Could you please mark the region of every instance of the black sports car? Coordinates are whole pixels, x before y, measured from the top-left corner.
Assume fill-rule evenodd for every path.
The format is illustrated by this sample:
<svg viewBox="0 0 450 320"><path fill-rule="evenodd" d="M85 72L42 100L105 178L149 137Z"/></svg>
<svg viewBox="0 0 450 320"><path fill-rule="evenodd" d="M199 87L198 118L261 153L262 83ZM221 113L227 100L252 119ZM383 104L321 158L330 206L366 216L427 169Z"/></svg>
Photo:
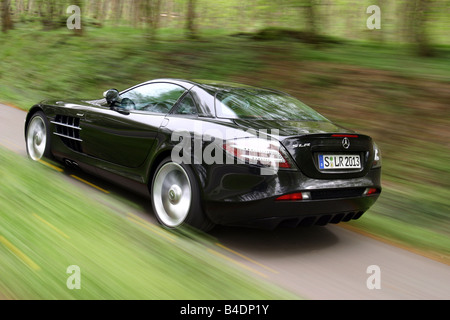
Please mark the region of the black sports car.
<svg viewBox="0 0 450 320"><path fill-rule="evenodd" d="M26 119L25 132L27 151L31 159L36 160L47 157L114 181L143 193L150 197L155 214L160 223L167 228L177 228L185 223L202 230L208 230L216 224L256 226L270 228L278 226L321 225L357 219L374 204L380 193L381 158L379 149L370 137L338 126L292 96L278 91L231 83L207 81L191 81L172 79L157 79L140 84L120 92L115 89L108 90L102 99L74 101L44 101L31 107Z"/></svg>

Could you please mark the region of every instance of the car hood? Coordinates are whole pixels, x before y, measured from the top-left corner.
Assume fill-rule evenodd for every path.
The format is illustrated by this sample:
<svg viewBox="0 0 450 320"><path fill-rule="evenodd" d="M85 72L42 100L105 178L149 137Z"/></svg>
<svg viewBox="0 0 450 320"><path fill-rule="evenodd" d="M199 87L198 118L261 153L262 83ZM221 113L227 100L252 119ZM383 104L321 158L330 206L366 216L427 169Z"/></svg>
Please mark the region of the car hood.
<svg viewBox="0 0 450 320"><path fill-rule="evenodd" d="M281 137L299 136L311 134L326 133L353 133L354 131L347 129L327 121L303 121L281 120L248 120L236 119L232 121L238 126L247 130L252 129L257 131L261 131L265 130L269 134Z"/></svg>

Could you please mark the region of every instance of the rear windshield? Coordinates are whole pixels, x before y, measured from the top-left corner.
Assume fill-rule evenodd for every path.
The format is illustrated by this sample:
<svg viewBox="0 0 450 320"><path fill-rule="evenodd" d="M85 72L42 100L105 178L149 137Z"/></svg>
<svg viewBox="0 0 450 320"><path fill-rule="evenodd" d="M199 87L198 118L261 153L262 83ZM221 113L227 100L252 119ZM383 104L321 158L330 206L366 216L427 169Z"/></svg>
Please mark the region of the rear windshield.
<svg viewBox="0 0 450 320"><path fill-rule="evenodd" d="M314 121L328 121L327 119L302 102L289 95L266 90L254 89L246 89L241 88L228 91L221 91L216 94L216 111L217 117L235 119L252 119L285 120Z"/></svg>

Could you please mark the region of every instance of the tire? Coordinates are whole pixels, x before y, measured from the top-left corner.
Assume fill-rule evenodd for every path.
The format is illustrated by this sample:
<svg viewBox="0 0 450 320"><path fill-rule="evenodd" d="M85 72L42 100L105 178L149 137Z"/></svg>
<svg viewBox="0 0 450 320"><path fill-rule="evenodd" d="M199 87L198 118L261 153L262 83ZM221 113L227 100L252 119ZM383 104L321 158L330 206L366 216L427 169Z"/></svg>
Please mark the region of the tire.
<svg viewBox="0 0 450 320"><path fill-rule="evenodd" d="M203 211L201 202L200 189L193 170L188 165L173 162L169 156L161 162L158 166L153 177L150 191L153 210L160 224L166 228L171 229L176 229L186 224L199 230L204 231L209 231L214 225L206 216Z"/></svg>
<svg viewBox="0 0 450 320"><path fill-rule="evenodd" d="M33 115L28 123L26 131L26 145L27 153L30 158L35 161L39 161L43 158L47 158L52 159L53 157L51 153L50 146L50 139L51 137L50 132L49 123L45 115L42 111L38 111Z"/></svg>

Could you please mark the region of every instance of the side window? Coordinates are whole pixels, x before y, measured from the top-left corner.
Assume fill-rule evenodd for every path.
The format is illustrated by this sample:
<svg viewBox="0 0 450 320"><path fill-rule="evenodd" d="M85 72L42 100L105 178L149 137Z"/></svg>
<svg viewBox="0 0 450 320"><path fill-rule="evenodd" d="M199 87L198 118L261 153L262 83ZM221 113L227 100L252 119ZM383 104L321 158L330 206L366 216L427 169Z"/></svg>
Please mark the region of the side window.
<svg viewBox="0 0 450 320"><path fill-rule="evenodd" d="M143 85L128 91L121 95L123 107L128 109L160 113L167 113L185 91L185 89L177 85L168 83L152 83Z"/></svg>
<svg viewBox="0 0 450 320"><path fill-rule="evenodd" d="M182 100L178 105L173 113L173 114L180 115L197 115L197 109L194 101L191 95L188 93Z"/></svg>

